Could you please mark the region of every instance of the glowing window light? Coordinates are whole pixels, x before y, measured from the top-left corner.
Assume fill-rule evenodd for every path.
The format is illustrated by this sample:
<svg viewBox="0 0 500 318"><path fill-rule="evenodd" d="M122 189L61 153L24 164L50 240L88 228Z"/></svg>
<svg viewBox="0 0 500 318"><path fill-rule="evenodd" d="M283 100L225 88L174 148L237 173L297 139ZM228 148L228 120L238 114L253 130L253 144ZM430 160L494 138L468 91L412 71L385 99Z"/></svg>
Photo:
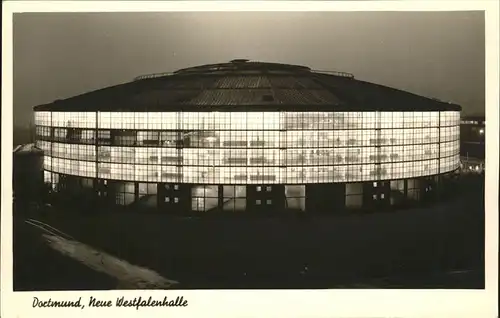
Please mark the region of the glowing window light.
<svg viewBox="0 0 500 318"><path fill-rule="evenodd" d="M302 183L361 181L375 181L382 176L371 172L370 164L380 161L392 162L385 171L383 179L410 176L417 176L439 173L439 165L442 172L453 170L458 164L458 156L457 127L448 127L459 123L450 120L458 114L443 112L434 112L414 114L402 113L392 113L392 128L401 127L406 120L410 127L395 132L390 128L382 129L379 137L370 126L379 127L373 123L386 115L373 112L349 114L343 113L345 122L323 127L321 133L308 131L305 126L298 124L306 120L313 123L325 115L318 113L295 113L291 116L276 112L256 113L202 113L171 113L152 112L142 116L132 113L109 113L35 112L36 119L46 117L51 126L65 125L69 119L77 127L88 127L87 120L101 119L99 126L121 127L123 129L141 129L145 131L152 129L204 129L203 118L214 124L205 127L219 133L219 137L207 136L208 140L219 138L222 146L224 141L240 141L238 148L263 146L266 151L254 150L255 154L252 158L272 167L254 171L261 177L252 179L249 170L243 165L233 174L234 168L222 167L223 152L216 148L209 150L202 147L187 148L182 150L184 165L169 172L182 182L196 182L201 180L208 183L257 183L262 181L263 176L275 183ZM176 163L168 158L162 161L158 161L159 156L170 157L178 157L178 150L167 148L161 148L153 154L150 147L131 147L132 155L112 155L105 162L122 164L126 163L145 164L154 156L157 167L161 163L167 167ZM80 146L68 148L65 146L53 149L55 156L68 159L94 160L95 152L92 146ZM431 142L430 149L434 149L435 159L439 153L443 159L431 162L423 168L422 164L396 162L430 159L419 144ZM364 147L360 153L350 154L349 148L358 148L362 146L370 146L370 139L381 145L383 153L379 155L373 152L374 147ZM55 166L63 172L88 175L89 169L75 169L65 163ZM419 116L424 117L433 115L437 122L429 127L413 129L420 125ZM120 172L116 166L112 171L106 173L113 179L129 179L128 174ZM355 163L361 167L359 171L342 172L341 164ZM300 164L307 166L323 166L319 168L295 168L294 172L287 174L287 167L275 167ZM56 128L55 134L65 144L67 132L64 128ZM359 114L363 114L362 121L356 127L364 130L349 129L351 121L360 121ZM154 171L141 174L141 178L153 178L149 181L157 180ZM197 165L217 167L217 173L207 171L202 167L194 167ZM285 120L289 120L292 125L291 130L277 131L285 126ZM440 128L437 119L440 115L445 127ZM289 147L310 148L302 151L287 148ZM211 156L203 156L200 154L209 151ZM242 176L241 180L234 179L234 175ZM386 149L389 145L393 148L391 153ZM331 113L332 118L341 113ZM338 153L339 159L330 153ZM427 139L419 135L430 135ZM216 117L222 122L216 124ZM437 139L440 134L442 138L441 142ZM87 132L82 132L82 136L87 136ZM143 135L138 136L139 143ZM51 117L56 119L51 124ZM293 156L288 158L288 152ZM315 150L319 146L322 150ZM105 132L100 130L99 135Z"/></svg>

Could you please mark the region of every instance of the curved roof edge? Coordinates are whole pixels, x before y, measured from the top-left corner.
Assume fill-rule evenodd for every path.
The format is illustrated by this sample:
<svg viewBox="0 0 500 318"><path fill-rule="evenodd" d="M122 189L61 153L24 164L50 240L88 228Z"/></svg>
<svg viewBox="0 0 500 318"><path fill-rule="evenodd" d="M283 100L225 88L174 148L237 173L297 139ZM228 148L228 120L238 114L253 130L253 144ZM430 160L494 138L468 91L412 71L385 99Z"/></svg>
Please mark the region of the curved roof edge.
<svg viewBox="0 0 500 318"><path fill-rule="evenodd" d="M262 62L252 61L245 59L236 59L226 63L209 64L180 69L174 72L174 74L186 74L201 73L206 74L220 72L230 72L232 71L237 72L241 72L247 70L257 70L265 72L266 71L283 71L298 72L300 71L305 72L309 72L312 70L308 67L304 66L287 64L266 62Z"/></svg>
<svg viewBox="0 0 500 318"><path fill-rule="evenodd" d="M293 112L297 111L304 112L333 112L366 111L364 112L374 111L387 112L385 111L400 112L439 111L461 111L462 107L455 104L441 103L441 105L432 104L426 107L419 105L418 108L411 108L411 104L406 108L394 107L383 105L308 105L290 105L229 105L199 106L177 104L163 105L159 104L141 108L128 106L123 107L112 105L97 105L81 107L69 107L63 103L52 103L43 105L35 106L33 111L49 111L72 112L173 112L177 111L192 112L209 112L216 111L221 112L225 111L236 112L261 112L284 111Z"/></svg>

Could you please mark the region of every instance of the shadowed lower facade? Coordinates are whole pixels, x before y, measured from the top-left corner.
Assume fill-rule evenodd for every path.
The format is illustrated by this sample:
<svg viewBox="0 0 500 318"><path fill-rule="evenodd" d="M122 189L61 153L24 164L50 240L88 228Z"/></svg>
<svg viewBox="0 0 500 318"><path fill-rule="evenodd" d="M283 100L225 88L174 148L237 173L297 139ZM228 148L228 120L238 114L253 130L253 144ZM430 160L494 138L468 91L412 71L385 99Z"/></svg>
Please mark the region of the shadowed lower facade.
<svg viewBox="0 0 500 318"><path fill-rule="evenodd" d="M315 71L302 66L234 60L228 63L206 65L180 70L171 74L160 74L140 77L131 82L35 107L36 146L44 151L44 179L54 192L86 194L105 204L153 208L164 213L206 213L218 211L238 211L261 212L283 210L322 211L329 214L348 209L375 210L437 200L449 189L449 183L460 164L460 106L357 80L349 73Z"/></svg>

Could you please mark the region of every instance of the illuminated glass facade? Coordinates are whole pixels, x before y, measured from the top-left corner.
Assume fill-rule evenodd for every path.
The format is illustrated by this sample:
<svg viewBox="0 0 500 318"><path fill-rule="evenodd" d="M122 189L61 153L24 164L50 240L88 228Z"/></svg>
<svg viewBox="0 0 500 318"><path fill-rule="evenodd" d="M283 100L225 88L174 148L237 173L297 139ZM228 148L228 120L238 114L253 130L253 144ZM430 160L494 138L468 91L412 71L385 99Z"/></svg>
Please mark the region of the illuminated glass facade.
<svg viewBox="0 0 500 318"><path fill-rule="evenodd" d="M393 202L397 196L390 194L398 191L411 198L428 189L415 185L420 178L432 177L451 172L459 167L460 137L460 111L419 111L287 112L283 111L151 112L75 112L35 111L37 146L44 151L44 165L46 180L56 188L62 178L78 177L80 186L111 193L115 203L125 205L142 200L155 206L177 204L194 211L204 211L216 208L227 210L239 210L254 206L282 206L304 210L316 186L323 185L343 194L343 205L355 207L370 199ZM388 189L374 191L380 184ZM342 184L342 190L332 188ZM365 190L368 183L371 191Z"/></svg>

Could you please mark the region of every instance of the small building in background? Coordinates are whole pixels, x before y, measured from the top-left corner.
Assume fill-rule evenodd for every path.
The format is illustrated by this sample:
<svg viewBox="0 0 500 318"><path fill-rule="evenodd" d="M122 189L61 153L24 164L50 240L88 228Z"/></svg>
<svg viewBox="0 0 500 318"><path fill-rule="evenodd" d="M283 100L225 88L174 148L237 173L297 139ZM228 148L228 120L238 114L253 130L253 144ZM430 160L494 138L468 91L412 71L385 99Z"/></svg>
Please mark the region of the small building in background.
<svg viewBox="0 0 500 318"><path fill-rule="evenodd" d="M32 144L27 144L23 145L15 146L13 153L13 198L15 203L27 203L38 202L42 200L44 183L43 180L43 151Z"/></svg>
<svg viewBox="0 0 500 318"><path fill-rule="evenodd" d="M462 172L473 173L483 173L485 166L485 116L465 116L461 118L460 129L460 151Z"/></svg>

